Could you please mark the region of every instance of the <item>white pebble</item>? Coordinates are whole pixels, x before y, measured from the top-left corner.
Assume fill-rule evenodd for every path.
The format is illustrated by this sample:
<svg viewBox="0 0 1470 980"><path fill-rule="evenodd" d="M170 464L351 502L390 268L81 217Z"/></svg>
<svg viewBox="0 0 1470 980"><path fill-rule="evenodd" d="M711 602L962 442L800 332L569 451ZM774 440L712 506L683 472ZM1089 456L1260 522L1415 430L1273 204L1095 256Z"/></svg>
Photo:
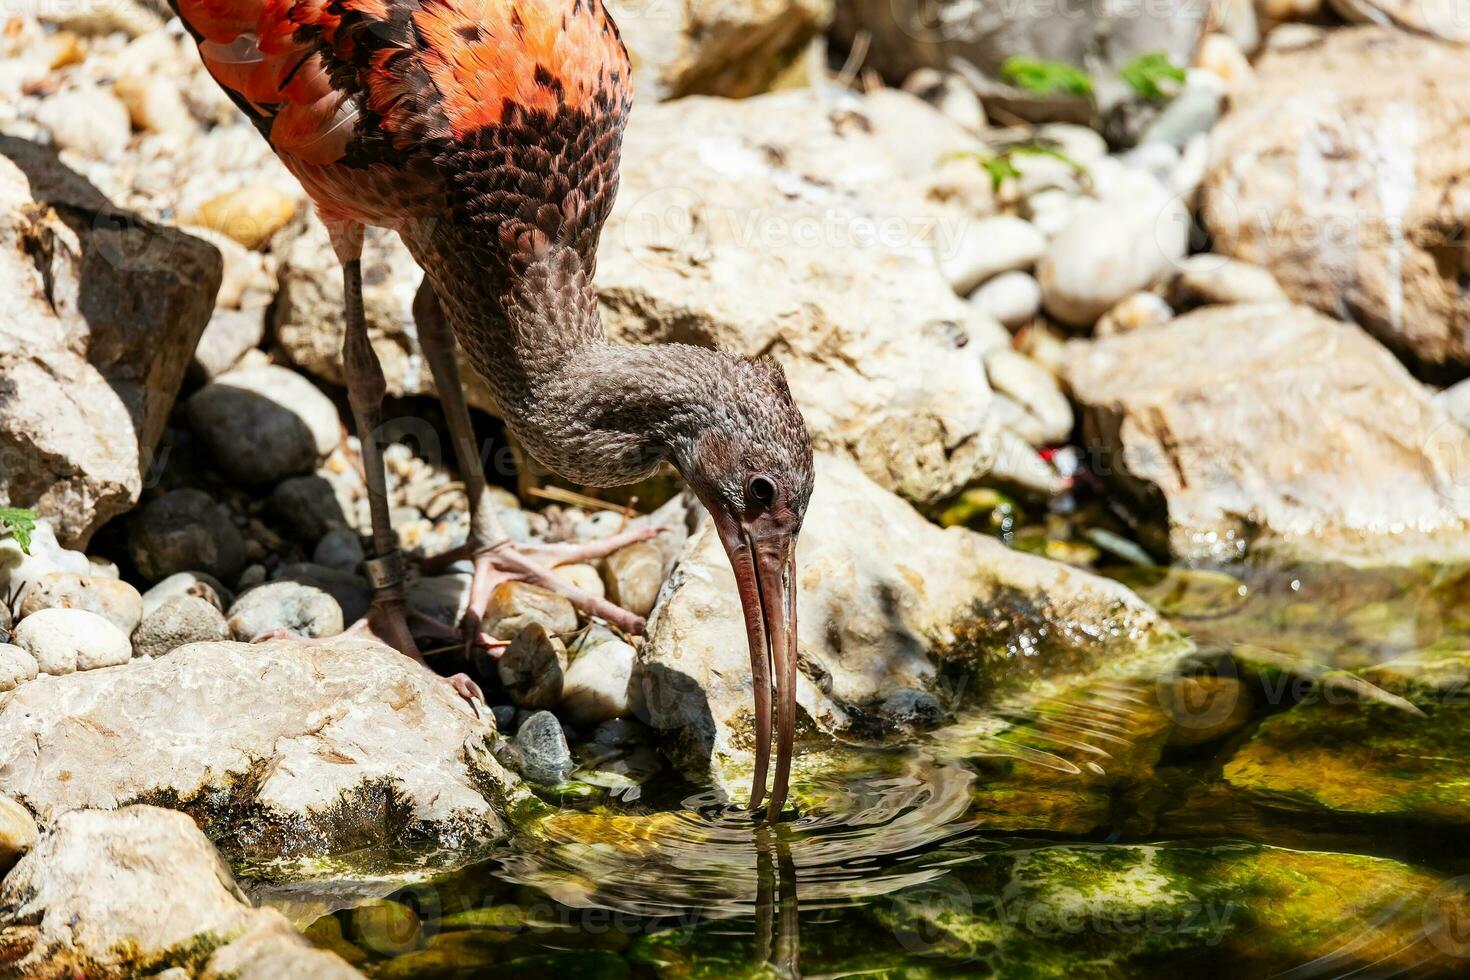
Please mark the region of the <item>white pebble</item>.
<svg viewBox="0 0 1470 980"><path fill-rule="evenodd" d="M1030 268L1040 256L1046 244L1044 236L1025 219L1008 216L998 216L966 224L956 238L936 243L936 249L940 270L957 294L966 295L987 279L1004 272Z"/></svg>
<svg viewBox="0 0 1470 980"><path fill-rule="evenodd" d="M79 609L50 608L37 611L21 621L14 633L14 643L34 656L41 673L62 674L124 664L131 659L132 651L128 636L102 616Z"/></svg>
<svg viewBox="0 0 1470 980"><path fill-rule="evenodd" d="M970 295L969 300L973 307L993 317L1008 328L1016 328L1036 315L1040 308L1041 298L1040 287L1031 275L1022 271L1012 271L998 275L981 285Z"/></svg>

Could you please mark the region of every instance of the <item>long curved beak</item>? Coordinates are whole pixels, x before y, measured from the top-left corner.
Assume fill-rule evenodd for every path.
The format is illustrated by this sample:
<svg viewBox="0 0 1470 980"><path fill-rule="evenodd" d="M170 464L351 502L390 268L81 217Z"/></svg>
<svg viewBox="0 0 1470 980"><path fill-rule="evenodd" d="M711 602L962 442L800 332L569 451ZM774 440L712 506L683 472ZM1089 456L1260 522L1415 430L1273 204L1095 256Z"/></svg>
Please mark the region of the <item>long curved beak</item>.
<svg viewBox="0 0 1470 980"><path fill-rule="evenodd" d="M776 770L767 811L767 820L776 820L786 800L794 738L797 672L795 536L781 532L757 537L737 519L712 510L717 530L733 567L744 617L750 654L756 724L756 758L750 808L755 811L764 799L772 738L772 683L775 689Z"/></svg>

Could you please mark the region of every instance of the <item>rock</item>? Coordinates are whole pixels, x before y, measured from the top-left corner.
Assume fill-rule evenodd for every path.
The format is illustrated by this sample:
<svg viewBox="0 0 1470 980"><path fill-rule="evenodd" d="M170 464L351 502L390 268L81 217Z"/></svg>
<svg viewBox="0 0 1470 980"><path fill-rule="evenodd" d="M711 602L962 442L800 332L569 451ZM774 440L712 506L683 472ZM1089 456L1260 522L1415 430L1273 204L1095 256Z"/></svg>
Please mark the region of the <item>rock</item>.
<svg viewBox="0 0 1470 980"><path fill-rule="evenodd" d="M284 630L305 637L326 637L341 633L344 628L344 614L341 605L327 591L314 586L293 581L278 581L256 586L241 594L228 611L228 625L234 636L241 641L250 641L277 630Z"/></svg>
<svg viewBox="0 0 1470 980"><path fill-rule="evenodd" d="M112 160L122 153L131 138L132 133L128 109L109 90L99 87L82 90L65 91L44 99L37 110L36 118L50 133L53 144L59 149L92 160Z"/></svg>
<svg viewBox="0 0 1470 980"><path fill-rule="evenodd" d="M1040 257L1046 244L1044 236L1026 220L1010 216L998 216L970 224L955 241L944 242L943 250L937 253L940 270L956 293L965 295L1000 273L1030 269Z"/></svg>
<svg viewBox="0 0 1470 980"><path fill-rule="evenodd" d="M641 541L625 547L603 559L603 577L607 597L614 603L644 618L651 612L665 577L665 563L662 549L651 541Z"/></svg>
<svg viewBox="0 0 1470 980"><path fill-rule="evenodd" d="M129 531L129 550L139 572L149 581L159 581L180 572L198 571L227 582L235 582L245 565L244 542L240 533L219 505L204 492L193 489L181 489L168 492L149 503L132 519Z"/></svg>
<svg viewBox="0 0 1470 980"><path fill-rule="evenodd" d="M1287 301L1287 297L1269 270L1223 256L1211 254L1191 255L1182 261L1170 290L1171 300L1175 308L1185 310L1202 305L1234 303L1279 303Z"/></svg>
<svg viewBox="0 0 1470 980"><path fill-rule="evenodd" d="M193 644L157 660L140 660L107 672L40 678L7 695L0 709L0 790L27 805L47 827L69 810L153 802L188 811L200 825L225 836L232 855L260 858L289 854L348 855L373 846L415 842L458 848L499 839L506 831L504 814L519 798L512 781L490 756L494 730L480 721L442 679L383 644L344 637L325 643Z"/></svg>
<svg viewBox="0 0 1470 980"><path fill-rule="evenodd" d="M875 0L859 0L837 5L831 34L844 51L851 48L860 32L869 36L864 63L895 85L922 66L945 71L960 69L989 105L1029 118L1087 122L1093 111L1086 99L1064 93L1040 94L1013 86L1001 70L1007 57L1030 58L1081 66L1092 76L1097 102L1104 114L1120 103L1138 98L1118 77L1119 70L1142 53L1161 52L1174 64L1189 64L1210 10L1178 0L1151 5L1146 9L1093 6L1060 12L1056 7L982 8L956 0L947 0L931 6Z"/></svg>
<svg viewBox="0 0 1470 980"><path fill-rule="evenodd" d="M20 858L33 848L37 841L39 832L34 819L24 807L7 796L0 795L0 879L4 876Z"/></svg>
<svg viewBox="0 0 1470 980"><path fill-rule="evenodd" d="M231 632L220 609L207 599L192 595L183 595L167 600L144 619L131 639L137 656L160 657L188 643L230 640Z"/></svg>
<svg viewBox="0 0 1470 980"><path fill-rule="evenodd" d="M541 623L531 622L523 628L501 654L497 666L498 677L515 706L531 709L554 708L562 697L564 675L568 665L566 648L560 639L549 635Z"/></svg>
<svg viewBox="0 0 1470 980"><path fill-rule="evenodd" d="M592 629L579 641L574 651L575 657L565 675L560 706L562 715L576 725L592 725L632 713L632 677L636 653L632 646L605 630Z"/></svg>
<svg viewBox="0 0 1470 980"><path fill-rule="evenodd" d="M19 618L23 619L40 610L49 608L82 609L102 616L126 635L131 634L143 617L143 598L134 587L117 579L80 576L68 573L50 573L40 578L26 591L19 610Z"/></svg>
<svg viewBox="0 0 1470 980"><path fill-rule="evenodd" d="M332 401L307 380L289 369L270 365L232 371L211 382L189 399L187 406L190 428L209 449L218 465L232 478L254 485L272 485L285 478L310 472L338 444L342 435L341 422Z"/></svg>
<svg viewBox="0 0 1470 980"><path fill-rule="evenodd" d="M356 532L346 528L335 528L323 535L314 548L312 558L314 563L341 571L351 572L358 568L366 557L361 539Z"/></svg>
<svg viewBox="0 0 1470 980"><path fill-rule="evenodd" d="M220 307L216 309L205 329L194 355L194 365L201 376L206 380L217 378L234 368L246 352L257 347L262 341L265 331L265 311L261 308L233 309Z"/></svg>
<svg viewBox="0 0 1470 980"><path fill-rule="evenodd" d="M1013 271L998 275L984 283L970 295L969 302L982 313L995 319L1008 328L1016 328L1033 318L1040 311L1041 301L1040 287L1028 272Z"/></svg>
<svg viewBox="0 0 1470 980"><path fill-rule="evenodd" d="M315 948L296 931L284 917L268 909L256 924L239 937L214 952L204 966L200 980L359 980L364 976L334 952Z"/></svg>
<svg viewBox="0 0 1470 980"><path fill-rule="evenodd" d="M1227 96L1233 98L1239 95L1255 81L1254 70L1237 42L1229 36L1222 34L1209 34L1202 42L1195 62L1202 70L1209 72L1219 79Z"/></svg>
<svg viewBox="0 0 1470 980"><path fill-rule="evenodd" d="M1465 8L1456 0L1353 0L1328 0L1328 5L1347 22L1361 24L1391 24L1405 31L1408 37L1426 35L1447 41L1461 43L1470 42L1470 21L1466 18Z"/></svg>
<svg viewBox="0 0 1470 980"><path fill-rule="evenodd" d="M12 536L0 537L0 603L9 607L17 606L34 583L47 575L61 573L90 576L94 570L86 555L80 552L64 548L58 543L49 523L45 518L40 518L31 534L29 552L24 551Z"/></svg>
<svg viewBox="0 0 1470 980"><path fill-rule="evenodd" d="M635 87L643 100L660 101L695 94L743 98L768 90L783 72L804 55L808 42L824 28L831 17L832 3L827 0L784 0L731 4L701 0L672 7L635 0L613 0L607 5L632 56Z"/></svg>
<svg viewBox="0 0 1470 980"><path fill-rule="evenodd" d="M555 786L566 781L575 767L565 735L557 718L550 711L537 711L520 724L515 737L515 743L521 752L522 774L529 782L544 786Z"/></svg>
<svg viewBox="0 0 1470 980"><path fill-rule="evenodd" d="M1167 330L1129 334L1070 346L1064 379L1083 410L1085 439L1115 486L1145 514L1163 518L1164 526L1149 524L1160 548L1183 560L1235 560L1247 552L1367 563L1456 560L1470 554L1470 477L1463 461L1470 458L1470 434L1444 414L1392 356L1358 328L1291 305L1237 305L1202 309L1172 321Z"/></svg>
<svg viewBox="0 0 1470 980"><path fill-rule="evenodd" d="M125 104L133 126L142 131L176 134L186 139L194 134L196 125L176 81L160 75L136 74L129 73L118 76L112 91Z"/></svg>
<svg viewBox="0 0 1470 980"><path fill-rule="evenodd" d="M324 227L313 215L302 233L286 247L277 242L274 251L282 253L274 320L275 338L297 367L326 382L340 386L345 384L341 356L344 335L342 274ZM419 348L411 306L423 274L395 233L370 228L367 232L362 261L365 314L369 335L385 376L387 394L393 398L434 394L431 374ZM495 408L484 382L460 353L460 372L470 406L489 412Z"/></svg>
<svg viewBox="0 0 1470 980"><path fill-rule="evenodd" d="M137 503L169 412L210 311L221 274L219 257L208 244L114 208L98 190L61 164L50 150L7 135L0 138L0 240L0 282L11 302L0 325L0 387L7 393L0 417L0 454L15 462L0 472L0 497L13 506L32 506L51 520L59 542L69 547L84 547L97 527ZM148 297L146 312L139 307L139 297Z"/></svg>
<svg viewBox="0 0 1470 980"><path fill-rule="evenodd" d="M1224 84L1211 73L1196 73L1191 79L1145 129L1140 139L1140 144L1162 144L1181 149L1198 135L1209 133L1221 115L1224 92Z"/></svg>
<svg viewBox="0 0 1470 980"><path fill-rule="evenodd" d="M64 814L0 886L0 935L9 955L6 962L24 976L58 980L75 975L120 976L151 974L158 965L174 963L185 969L205 967L204 975L219 977L217 964L242 966L269 951L274 971L258 972L261 962L230 976L291 979L311 977L335 980L361 976L335 955L312 950L277 911L252 909L217 851L187 816L150 806L130 806L116 811L86 810ZM261 940L267 932L278 938L268 945ZM237 940L248 945L231 952Z"/></svg>
<svg viewBox="0 0 1470 980"><path fill-rule="evenodd" d="M218 610L224 610L232 600L230 592L216 579L203 572L180 572L163 579L143 594L143 614L145 619L170 599L186 596L193 596L205 599Z"/></svg>
<svg viewBox="0 0 1470 980"><path fill-rule="evenodd" d="M128 662L132 656L132 649L127 635L102 616L80 609L53 608L40 610L22 620L16 628L13 639L16 645L34 657L41 672L56 675L120 665Z"/></svg>
<svg viewBox="0 0 1470 980"><path fill-rule="evenodd" d="M1469 70L1461 48L1375 26L1331 31L1319 44L1287 51L1268 50L1256 66L1257 84L1235 102L1212 136L1212 157L1203 190L1202 216L1216 252L1270 269L1291 300L1361 324L1386 344L1430 371L1447 371L1470 364L1470 306L1465 305L1462 282L1470 270L1459 236L1469 206L1461 162L1470 151L1470 106L1453 96Z"/></svg>
<svg viewBox="0 0 1470 980"><path fill-rule="evenodd" d="M280 482L271 493L271 502L274 510L305 543L317 544L329 531L353 527L350 517L355 510L351 496L340 494L331 482L319 475L290 477Z"/></svg>
<svg viewBox="0 0 1470 980"><path fill-rule="evenodd" d="M986 367L988 380L995 391L1012 399L1041 424L1039 442L1048 443L1064 442L1070 435L1073 427L1073 416L1070 404L1059 388L1054 376L1024 355L1010 348L998 348L987 354Z"/></svg>
<svg viewBox="0 0 1470 980"><path fill-rule="evenodd" d="M1179 201L1161 195L1147 201L1116 199L1080 203L1070 223L1050 242L1037 270L1044 306L1048 313L1071 326L1088 327L1122 298L1167 276L1185 253L1191 218Z"/></svg>
<svg viewBox="0 0 1470 980"><path fill-rule="evenodd" d="M33 679L38 675L39 666L35 657L26 650L8 643L0 644L0 693L12 690L22 683Z"/></svg>
<svg viewBox="0 0 1470 980"><path fill-rule="evenodd" d="M556 566L553 570L556 578L581 591L604 599L607 594L602 575L594 565L583 563L575 563L566 565Z"/></svg>
<svg viewBox="0 0 1470 980"><path fill-rule="evenodd" d="M550 634L572 633L577 627L576 611L570 602L564 597L541 587L518 581L507 581L496 586L492 592L484 617L486 632L499 639L512 639L531 623L540 624Z"/></svg>
<svg viewBox="0 0 1470 980"><path fill-rule="evenodd" d="M274 235L292 219L298 207L298 198L293 197L268 184L258 183L244 186L212 198L201 206L196 218L198 224L224 234L249 249L260 249L266 246Z"/></svg>
<svg viewBox="0 0 1470 980"><path fill-rule="evenodd" d="M371 603L373 589L367 579L353 571L346 571L306 562L285 564L274 576L275 581L293 582L321 590L329 595L338 603L345 624L352 624L365 616Z"/></svg>
<svg viewBox="0 0 1470 980"><path fill-rule="evenodd" d="M751 354L768 353L781 362L818 447L853 457L878 482L918 501L943 499L988 470L998 448L988 425L989 391L982 382L985 351L1010 342L1004 328L955 296L934 262L972 221L973 211L930 186L949 171L937 165L952 151L979 152L975 139L912 96L891 90L833 106L815 89L734 101L694 98L644 108L629 122L618 201L605 229L597 273L604 323L613 338L630 342L681 341ZM970 160L953 164L986 179ZM751 281L775 285L752 292Z"/></svg>
<svg viewBox="0 0 1470 980"><path fill-rule="evenodd" d="M1174 316L1174 311L1164 299L1155 293L1141 291L1132 294L1120 301L1099 319L1093 329L1094 336L1101 338L1162 326L1170 322Z"/></svg>
<svg viewBox="0 0 1470 980"><path fill-rule="evenodd" d="M163 22L158 13L137 0L87 0L87 2L57 6L42 5L39 12L44 19L86 37L104 35L121 30L133 38L163 28Z"/></svg>
<svg viewBox="0 0 1470 980"><path fill-rule="evenodd" d="M1133 658L1178 649L1182 642L1165 621L1123 587L1057 563L1013 551L995 539L960 528L939 529L841 458L819 455L815 495L807 515L797 554L800 663L796 700L818 729L836 734L885 730L880 707L898 689L942 694L938 671L943 662L972 667L982 691L1086 664L1120 669ZM671 736L684 769L702 776L711 769L724 782L749 765L752 717L748 647L732 571L708 521L691 540L653 616L637 659L634 680L638 718Z"/></svg>

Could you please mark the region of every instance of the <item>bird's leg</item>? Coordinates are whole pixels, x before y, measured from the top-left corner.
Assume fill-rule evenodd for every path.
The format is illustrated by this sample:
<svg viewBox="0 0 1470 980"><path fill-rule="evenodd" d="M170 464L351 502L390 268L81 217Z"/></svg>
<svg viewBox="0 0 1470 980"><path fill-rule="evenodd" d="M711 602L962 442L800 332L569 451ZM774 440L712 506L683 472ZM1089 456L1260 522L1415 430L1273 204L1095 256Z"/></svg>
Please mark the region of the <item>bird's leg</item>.
<svg viewBox="0 0 1470 980"><path fill-rule="evenodd" d="M343 267L346 329L343 352L348 397L357 431L372 523L372 557L363 563L374 591L369 613L355 628L366 628L390 646L423 664L423 660L407 624L404 584L406 565L391 524L385 472L378 435L386 386L380 363L368 337L363 307L360 257L363 237L362 225L328 222L333 243ZM456 691L467 699L484 698L478 686L463 673L448 679Z"/></svg>
<svg viewBox="0 0 1470 980"><path fill-rule="evenodd" d="M654 536L657 528L641 528L592 542L569 544L512 544L497 517L486 487L483 465L466 403L456 356L454 338L430 284L426 279L415 297L414 311L418 337L447 418L469 504L470 530L465 544L424 563L426 569L441 567L460 559L473 559L474 569L465 618L465 633L472 642L481 636L480 624L495 586L511 578L528 581L563 595L584 613L602 618L628 633L642 633L644 619L598 596L578 590L556 576L551 566L601 558L631 543Z"/></svg>

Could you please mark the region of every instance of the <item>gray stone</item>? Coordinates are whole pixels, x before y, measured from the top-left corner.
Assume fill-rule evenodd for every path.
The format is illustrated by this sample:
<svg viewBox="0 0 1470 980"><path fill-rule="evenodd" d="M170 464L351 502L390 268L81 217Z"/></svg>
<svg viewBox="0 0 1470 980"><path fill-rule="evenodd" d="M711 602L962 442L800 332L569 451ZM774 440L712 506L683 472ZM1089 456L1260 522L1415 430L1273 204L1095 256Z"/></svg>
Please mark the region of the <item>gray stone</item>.
<svg viewBox="0 0 1470 980"><path fill-rule="evenodd" d="M505 649L498 660L497 671L500 681L516 706L531 709L554 708L562 697L564 674L568 664L566 648L560 639L549 635L541 624L533 622L523 628Z"/></svg>
<svg viewBox="0 0 1470 980"><path fill-rule="evenodd" d="M57 675L125 664L132 658L132 650L128 636L102 616L84 610L55 608L40 610L22 620L14 630L14 644L32 655L42 673Z"/></svg>
<svg viewBox="0 0 1470 980"><path fill-rule="evenodd" d="M286 368L268 365L238 369L220 376L189 399L187 409L190 427L212 454L219 467L233 478L254 485L272 485L285 478L308 473L336 446L341 437L341 423L333 403L305 378Z"/></svg>
<svg viewBox="0 0 1470 980"><path fill-rule="evenodd" d="M520 723L514 742L521 752L522 775L529 781L538 785L555 786L565 782L575 767L562 726L554 714L548 711L537 711Z"/></svg>
<svg viewBox="0 0 1470 980"><path fill-rule="evenodd" d="M0 387L7 393L0 417L0 497L12 506L31 506L50 519L60 543L83 548L98 527L136 504L197 340L210 315L222 272L218 252L200 240L116 209L96 188L58 162L51 150L13 137L0 136L0 292L11 299L0 324Z"/></svg>
<svg viewBox="0 0 1470 980"><path fill-rule="evenodd" d="M339 492L332 482L318 474L288 478L280 482L271 493L272 508L289 527L302 538L303 543L313 545L331 530L352 527L355 508L351 495Z"/></svg>
<svg viewBox="0 0 1470 980"><path fill-rule="evenodd" d="M372 597L372 588L367 579L353 571L346 571L312 563L301 562L285 565L275 575L274 580L293 582L319 589L332 597L339 605L344 623L349 625L366 616Z"/></svg>
<svg viewBox="0 0 1470 980"><path fill-rule="evenodd" d="M108 671L39 678L8 694L0 718L0 790L28 806L45 827L72 809L119 807L138 800L168 800L207 826L252 827L258 833L231 836L232 853L257 858L293 854L337 854L346 859L366 846L429 842L457 848L497 840L507 832L503 813L520 799L520 791L490 755L494 733L440 677L379 642L342 637L318 644L287 640L256 644L193 644L157 660L139 660Z"/></svg>
<svg viewBox="0 0 1470 980"><path fill-rule="evenodd" d="M252 908L217 851L186 815L150 806L132 806L117 810L85 810L62 815L0 886L0 925L9 939L7 962L25 976L127 976L152 974L159 963L176 962L199 965L209 956L204 976L220 977L215 965L242 965L265 952L261 937L269 931L277 937L271 949L272 972L231 974L277 980L343 980L362 976L335 955L317 951L293 932L279 912ZM248 946L230 953L235 941L247 942Z"/></svg>
<svg viewBox="0 0 1470 980"><path fill-rule="evenodd" d="M1236 560L1248 553L1264 558L1379 563L1459 561L1470 555L1470 433L1448 416L1390 353L1356 326L1332 320L1300 305L1234 305L1203 308L1172 321L1166 329L1127 334L1070 346L1064 379L1083 412L1087 448L1109 462L1104 471L1125 500L1135 503L1158 549L1186 561Z"/></svg>
<svg viewBox="0 0 1470 980"><path fill-rule="evenodd" d="M1182 148L1197 136L1209 132L1220 117L1224 99L1223 84L1208 74L1193 72L1190 81L1146 127L1140 140L1141 144L1156 143Z"/></svg>
<svg viewBox="0 0 1470 980"><path fill-rule="evenodd" d="M184 645L196 642L230 640L231 633L224 616L219 608L206 599L193 595L180 595L165 601L143 619L132 638L135 655L155 657L163 656Z"/></svg>
<svg viewBox="0 0 1470 980"><path fill-rule="evenodd" d="M159 581L179 572L200 571L228 583L234 583L245 566L244 542L240 533L223 509L204 492L194 489L181 489L168 492L152 501L132 518L129 530L130 553L140 573L150 581Z"/></svg>
<svg viewBox="0 0 1470 980"><path fill-rule="evenodd" d="M312 553L312 560L315 564L342 571L351 572L358 568L366 557L361 538L351 528L336 528L327 532L317 543Z"/></svg>
<svg viewBox="0 0 1470 980"><path fill-rule="evenodd" d="M344 627L343 609L328 592L316 587L292 581L279 581L256 586L241 594L228 611L228 624L233 635L239 640L250 641L277 630L283 630L306 637L326 637L341 633Z"/></svg>
<svg viewBox="0 0 1470 980"><path fill-rule="evenodd" d="M131 634L143 617L143 600L137 589L125 582L113 578L80 576L69 573L50 573L40 578L26 590L17 615L22 619L42 609L53 608L81 609L101 615L125 634Z"/></svg>

